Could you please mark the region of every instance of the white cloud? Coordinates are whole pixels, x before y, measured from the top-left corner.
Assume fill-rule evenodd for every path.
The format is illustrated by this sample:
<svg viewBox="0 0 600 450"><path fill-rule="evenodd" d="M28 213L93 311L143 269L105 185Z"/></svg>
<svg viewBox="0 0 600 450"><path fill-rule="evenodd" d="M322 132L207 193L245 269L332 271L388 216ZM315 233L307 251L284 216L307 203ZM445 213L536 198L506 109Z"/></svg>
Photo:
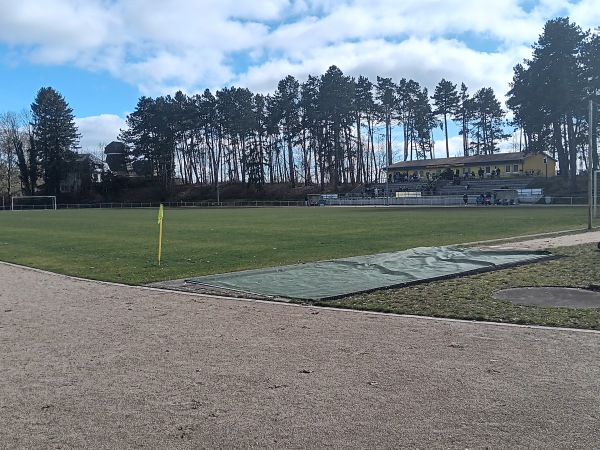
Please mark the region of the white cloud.
<svg viewBox="0 0 600 450"><path fill-rule="evenodd" d="M107 71L115 77L136 86L141 94L152 96L173 93L179 88L189 93L236 84L260 92L273 92L280 79L291 73L302 82L308 74L320 75L332 64L338 65L347 75L386 76L398 80L402 77L411 78L431 89L442 78L465 83L474 91L482 87L492 87L500 98L506 93L514 65L531 54L530 47L542 31L545 21L567 14L584 29L596 26L600 20L597 0L505 0L497 2L474 0L279 0L191 2L187 0L29 0L0 0L0 40L34 64L67 64L94 71Z"/></svg>
<svg viewBox="0 0 600 450"><path fill-rule="evenodd" d="M106 145L117 139L120 129L125 129L126 127L124 119L116 115L108 114L101 115L82 118L76 118L75 122L81 137L80 146L81 148L80 153L96 153L99 149L103 150Z"/></svg>
<svg viewBox="0 0 600 450"><path fill-rule="evenodd" d="M600 7L598 4L597 0L584 0L574 5L572 5L569 16L572 22L573 22L580 26L584 31L596 28L600 26Z"/></svg>
<svg viewBox="0 0 600 450"><path fill-rule="evenodd" d="M318 47L308 53L301 64L293 64L284 59L272 60L261 66L255 66L237 80L239 84L259 92L272 91L277 82L288 74L292 74L304 82L308 75L319 75L325 72L330 65L335 64L347 75L356 76L363 75L375 82L377 75L391 77L397 81L402 78L413 79L429 89L431 96L438 82L444 77L459 86L463 81L472 93L483 87L492 87L501 101L507 91L514 64L521 61L524 52L520 49L513 54L476 52L457 41L440 39L436 41L425 39L412 38L400 43L393 43L382 40L374 40L355 43L344 43L334 46Z"/></svg>

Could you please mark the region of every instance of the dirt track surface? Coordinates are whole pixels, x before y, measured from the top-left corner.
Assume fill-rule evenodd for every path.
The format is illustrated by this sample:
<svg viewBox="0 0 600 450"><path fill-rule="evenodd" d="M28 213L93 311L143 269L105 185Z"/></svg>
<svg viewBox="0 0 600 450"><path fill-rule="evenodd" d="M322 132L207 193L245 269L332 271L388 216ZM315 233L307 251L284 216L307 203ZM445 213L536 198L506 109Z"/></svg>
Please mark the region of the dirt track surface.
<svg viewBox="0 0 600 450"><path fill-rule="evenodd" d="M570 246L597 242L600 243L600 231L591 231L587 232L562 235L558 236L550 235L534 239L524 241L489 245L489 248L502 249L538 250L548 249L557 247Z"/></svg>
<svg viewBox="0 0 600 450"><path fill-rule="evenodd" d="M226 299L84 281L0 263L0 449L224 448L287 449L363 449L596 448L600 439L600 333L495 325L311 308L287 304Z"/></svg>

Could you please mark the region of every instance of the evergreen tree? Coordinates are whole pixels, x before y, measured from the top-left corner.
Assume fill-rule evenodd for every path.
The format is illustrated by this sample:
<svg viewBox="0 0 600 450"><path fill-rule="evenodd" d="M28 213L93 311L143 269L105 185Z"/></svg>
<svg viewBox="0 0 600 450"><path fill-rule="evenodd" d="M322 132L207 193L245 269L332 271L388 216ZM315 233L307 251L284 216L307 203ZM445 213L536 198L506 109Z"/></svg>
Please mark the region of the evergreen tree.
<svg viewBox="0 0 600 450"><path fill-rule="evenodd" d="M584 70L584 79L587 80L587 90L588 100L592 100L594 107L593 118L594 122L588 125L588 132L591 132L594 137L592 141L593 148L592 153L593 160L591 165L594 170L597 170L599 166L599 158L597 146L598 139L598 133L600 126L600 32L600 28L596 28L596 30L589 34L588 38L584 41L582 59Z"/></svg>
<svg viewBox="0 0 600 450"><path fill-rule="evenodd" d="M320 145L322 133L321 120L319 111L320 105L320 88L321 80L317 77L309 75L307 81L301 85L300 102L302 137L302 143L303 147L307 153L312 153L313 157L314 171L314 177L320 181L321 188L324 188L325 180L325 162L323 157L323 153L320 149ZM308 172L310 173L310 166Z"/></svg>
<svg viewBox="0 0 600 450"><path fill-rule="evenodd" d="M393 163L392 159L392 119L394 111L397 110L397 92L398 88L391 78L386 78L377 76L376 93L376 98L378 101L380 116L385 125L385 137L386 161L387 165L391 165Z"/></svg>
<svg viewBox="0 0 600 450"><path fill-rule="evenodd" d="M260 188L265 184L265 142L268 129L268 121L266 97L261 94L256 94L253 98L252 122L251 126L254 131L252 143L247 163L248 177L248 183Z"/></svg>
<svg viewBox="0 0 600 450"><path fill-rule="evenodd" d="M196 125L198 118L193 98L189 97L181 91L177 91L171 102L176 146L175 145L177 166L181 175L181 180L185 185L194 182L194 177L196 182L201 182L197 168L198 144Z"/></svg>
<svg viewBox="0 0 600 450"><path fill-rule="evenodd" d="M319 97L319 113L323 121L324 131L323 141L330 178L335 190L346 173L344 163L349 160L344 158L343 143L348 150L348 132L354 122L354 117L352 106L354 95L354 86L351 81L350 77L344 76L342 71L336 66L331 66L321 78Z"/></svg>
<svg viewBox="0 0 600 450"><path fill-rule="evenodd" d="M444 79L443 79L437 84L433 97L435 109L433 111L435 115L442 116L443 120L441 125L445 132L446 157L450 157L449 150L448 128L447 123L448 116L454 115L458 107L460 101L456 86L456 85Z"/></svg>
<svg viewBox="0 0 600 450"><path fill-rule="evenodd" d="M169 96L154 99L142 96L139 100L134 112L128 115L126 119L128 129L120 133L119 138L132 147L132 156L137 169L133 167L138 174L158 178L164 188L168 188L173 180L175 169L176 125L176 109L173 99Z"/></svg>
<svg viewBox="0 0 600 450"><path fill-rule="evenodd" d="M44 183L44 192L48 195L58 195L60 191L60 184L74 160L75 153L80 137L74 121L73 111L68 105L63 96L52 88L48 87L39 90L35 99L31 106L32 114L31 130L32 134L31 145L34 150L33 154L39 159L39 164L42 170ZM32 192L35 190L35 186L31 186Z"/></svg>
<svg viewBox="0 0 600 450"><path fill-rule="evenodd" d="M363 146L362 129L363 125L362 120L364 117L367 121L367 136L372 137L372 117L375 110L375 106L373 94L373 83L364 76L359 76L355 86L355 104L357 139L357 167L358 183L369 180L367 173L369 154L369 137L367 140L367 148L366 155Z"/></svg>
<svg viewBox="0 0 600 450"><path fill-rule="evenodd" d="M403 125L404 139L404 159L425 159L427 151L431 154L432 147L430 133L435 124L426 88L422 89L419 83L413 80L402 79L398 86L396 109L397 117Z"/></svg>
<svg viewBox="0 0 600 450"><path fill-rule="evenodd" d="M219 176L221 160L221 129L219 121L217 120L216 99L208 88L200 95L196 96L194 101L197 112L197 127L199 128L198 132L205 148L208 154L207 158L208 162L209 182L213 184L218 190L219 182Z"/></svg>
<svg viewBox="0 0 600 450"><path fill-rule="evenodd" d="M453 120L459 124L460 129L459 133L462 137L463 143L463 156L469 156L469 133L470 131L469 124L473 114L473 110L472 101L468 93L468 89L465 83L461 83L461 87L459 95L459 101L458 106L455 112Z"/></svg>
<svg viewBox="0 0 600 450"><path fill-rule="evenodd" d="M417 150L416 153L417 159L433 159L433 152L434 142L432 138L432 131L436 126L438 122L435 117L434 113L429 100L428 90L424 87L417 95L414 107L414 125L416 137Z"/></svg>
<svg viewBox="0 0 600 450"><path fill-rule="evenodd" d="M293 76L289 75L287 77L279 81L277 89L274 95L275 109L276 118L281 125L287 147L289 179L293 188L296 180L293 149L294 141L298 134L300 89L300 84Z"/></svg>
<svg viewBox="0 0 600 450"><path fill-rule="evenodd" d="M472 133L473 139L471 147L475 149L475 154L492 154L498 151L498 142L505 139L509 136L504 130L505 120L504 122L505 113L502 109L500 103L497 99L492 88L482 88L473 96L472 103L473 120L474 120Z"/></svg>
<svg viewBox="0 0 600 450"><path fill-rule="evenodd" d="M576 181L578 147L583 149L585 138L583 131L586 123L587 100L590 95L590 82L593 78L588 71L593 69L594 61L585 58L585 42L589 34L582 32L579 26L570 22L568 18L557 18L546 23L543 32L533 47L533 57L522 65L517 65L509 93L508 105L518 116L526 135L535 146L533 150L537 151L549 149L557 155L561 176L569 177L574 188Z"/></svg>

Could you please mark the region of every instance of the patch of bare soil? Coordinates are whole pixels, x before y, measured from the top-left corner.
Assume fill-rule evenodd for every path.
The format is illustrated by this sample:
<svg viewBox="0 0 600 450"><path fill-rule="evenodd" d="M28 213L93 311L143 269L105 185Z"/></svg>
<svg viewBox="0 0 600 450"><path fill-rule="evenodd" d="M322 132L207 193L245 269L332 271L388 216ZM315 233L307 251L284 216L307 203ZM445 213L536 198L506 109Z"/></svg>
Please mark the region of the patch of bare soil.
<svg viewBox="0 0 600 450"><path fill-rule="evenodd" d="M595 448L600 440L600 384L599 333L570 330L534 328L396 316L219 297L86 281L0 263L0 449L92 448L97 449L134 448L204 449L229 448L269 449L364 448L393 449L402 448Z"/></svg>

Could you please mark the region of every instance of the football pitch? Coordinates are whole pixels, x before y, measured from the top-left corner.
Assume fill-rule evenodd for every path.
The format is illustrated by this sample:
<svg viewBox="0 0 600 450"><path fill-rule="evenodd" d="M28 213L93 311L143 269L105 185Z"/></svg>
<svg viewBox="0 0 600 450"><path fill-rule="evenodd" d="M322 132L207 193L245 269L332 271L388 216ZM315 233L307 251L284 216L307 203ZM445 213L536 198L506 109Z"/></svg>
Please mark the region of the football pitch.
<svg viewBox="0 0 600 450"><path fill-rule="evenodd" d="M305 305L242 300L83 280L0 263L1 359L11 362L2 366L0 392L4 414L0 414L0 448L119 448L130 444L155 448L371 448L482 448L499 443L506 448L593 448L598 440L595 414L600 398L598 348L600 309L543 308L496 300L491 293L504 287L557 285L580 286L600 281L596 244L552 249L561 259ZM585 228L586 208L325 208L165 210L162 265L156 262L158 238L157 210L71 210L0 213L0 260L85 277L135 284L221 272L432 245L444 245ZM489 325L472 320L559 327L555 328ZM338 310L334 307L408 314L404 316ZM467 320L438 320L436 316Z"/></svg>
<svg viewBox="0 0 600 450"><path fill-rule="evenodd" d="M137 285L166 280L346 257L404 250L415 247L448 245L533 234L585 228L587 217L585 207L522 207L378 208L293 207L287 208L183 209L166 209L164 215L161 265L157 261L159 228L156 209L101 209L42 211L6 211L0 214L0 260L79 277Z"/></svg>
<svg viewBox="0 0 600 450"><path fill-rule="evenodd" d="M44 211L6 211L0 214L0 260L77 277L135 285L140 285L245 270L404 250L417 247L441 246L572 230L584 230L587 224L587 209L583 207L519 207L384 208L320 207L202 209L166 209L164 213L161 265L157 263L159 228L157 221L158 209L99 209ZM552 326L600 329L600 309L584 309L527 307L495 299L494 292L504 288L538 286L589 287L600 280L595 244L553 249L554 260L400 288L380 290L311 304L391 313Z"/></svg>

